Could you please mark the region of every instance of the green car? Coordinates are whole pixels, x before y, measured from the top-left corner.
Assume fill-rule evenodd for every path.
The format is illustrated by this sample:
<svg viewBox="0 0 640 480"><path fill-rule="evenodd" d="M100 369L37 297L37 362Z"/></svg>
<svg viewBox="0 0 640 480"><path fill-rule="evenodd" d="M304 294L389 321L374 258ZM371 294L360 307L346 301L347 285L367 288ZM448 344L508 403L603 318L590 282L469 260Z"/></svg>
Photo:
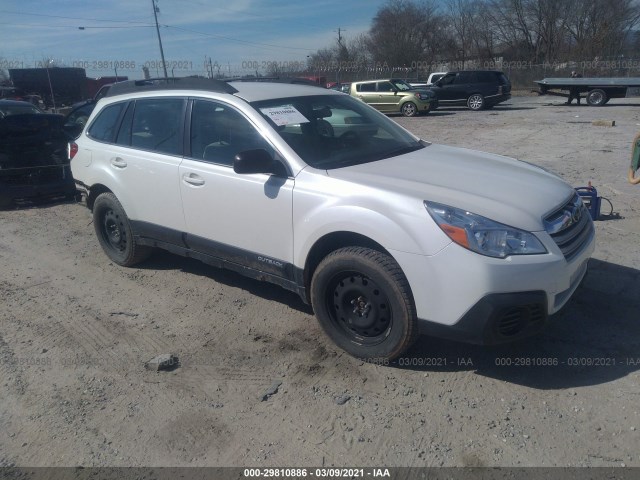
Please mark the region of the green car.
<svg viewBox="0 0 640 480"><path fill-rule="evenodd" d="M428 113L438 107L438 99L432 91L413 87L402 79L384 79L382 80L370 80L351 83L349 94L363 101L373 107L384 113L401 113L405 116L410 117Z"/></svg>

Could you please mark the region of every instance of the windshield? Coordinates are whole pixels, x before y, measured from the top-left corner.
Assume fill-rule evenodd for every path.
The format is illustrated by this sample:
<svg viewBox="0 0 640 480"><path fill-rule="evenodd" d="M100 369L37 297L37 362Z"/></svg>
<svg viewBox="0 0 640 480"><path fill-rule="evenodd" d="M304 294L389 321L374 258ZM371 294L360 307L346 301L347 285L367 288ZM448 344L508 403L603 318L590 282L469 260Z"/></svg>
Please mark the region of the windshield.
<svg viewBox="0 0 640 480"><path fill-rule="evenodd" d="M403 80L397 79L393 79L392 82L400 91L404 91L411 90L414 88L411 85Z"/></svg>
<svg viewBox="0 0 640 480"><path fill-rule="evenodd" d="M346 95L316 95L254 102L250 104L269 121L278 133L297 154L308 164L315 168L332 169L381 160L422 148L424 145L395 123L362 102Z"/></svg>

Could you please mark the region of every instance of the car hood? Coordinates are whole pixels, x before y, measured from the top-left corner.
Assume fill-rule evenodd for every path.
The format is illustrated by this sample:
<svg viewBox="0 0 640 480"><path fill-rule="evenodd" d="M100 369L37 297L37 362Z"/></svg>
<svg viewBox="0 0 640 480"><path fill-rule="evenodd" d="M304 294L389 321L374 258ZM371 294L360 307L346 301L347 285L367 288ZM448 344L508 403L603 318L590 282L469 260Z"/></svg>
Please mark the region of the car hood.
<svg viewBox="0 0 640 480"><path fill-rule="evenodd" d="M544 230L542 219L576 194L572 187L557 176L533 165L507 157L465 149L431 144L424 148L407 154L379 161L331 170L326 173L331 177L390 192L436 202L463 209L511 226L531 231Z"/></svg>

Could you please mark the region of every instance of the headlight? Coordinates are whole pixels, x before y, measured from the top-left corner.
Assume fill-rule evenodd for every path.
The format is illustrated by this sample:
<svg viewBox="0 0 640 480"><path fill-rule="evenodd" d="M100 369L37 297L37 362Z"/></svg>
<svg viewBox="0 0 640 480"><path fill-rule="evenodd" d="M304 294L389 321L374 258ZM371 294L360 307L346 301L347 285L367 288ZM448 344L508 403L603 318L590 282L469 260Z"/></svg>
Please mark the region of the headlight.
<svg viewBox="0 0 640 480"><path fill-rule="evenodd" d="M423 202L430 215L447 236L456 243L468 249L480 254L498 258L505 258L511 255L526 255L547 253L546 249L536 236L528 232L505 225L475 214L460 209L437 203L427 201Z"/></svg>

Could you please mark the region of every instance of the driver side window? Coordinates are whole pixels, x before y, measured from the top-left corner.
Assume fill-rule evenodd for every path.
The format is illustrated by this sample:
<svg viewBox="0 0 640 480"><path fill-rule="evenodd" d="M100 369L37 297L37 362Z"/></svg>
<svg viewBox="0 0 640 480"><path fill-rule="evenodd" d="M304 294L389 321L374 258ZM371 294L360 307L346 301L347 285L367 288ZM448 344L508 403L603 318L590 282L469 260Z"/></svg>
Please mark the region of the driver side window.
<svg viewBox="0 0 640 480"><path fill-rule="evenodd" d="M190 157L196 159L218 164L229 166L233 165L235 155L241 151L255 149L264 149L273 155L273 149L251 123L240 113L227 105L212 101L195 99L193 103L191 118L190 145Z"/></svg>
<svg viewBox="0 0 640 480"><path fill-rule="evenodd" d="M456 77L454 76L456 75L446 75L439 80L439 84L442 86L452 85Z"/></svg>

